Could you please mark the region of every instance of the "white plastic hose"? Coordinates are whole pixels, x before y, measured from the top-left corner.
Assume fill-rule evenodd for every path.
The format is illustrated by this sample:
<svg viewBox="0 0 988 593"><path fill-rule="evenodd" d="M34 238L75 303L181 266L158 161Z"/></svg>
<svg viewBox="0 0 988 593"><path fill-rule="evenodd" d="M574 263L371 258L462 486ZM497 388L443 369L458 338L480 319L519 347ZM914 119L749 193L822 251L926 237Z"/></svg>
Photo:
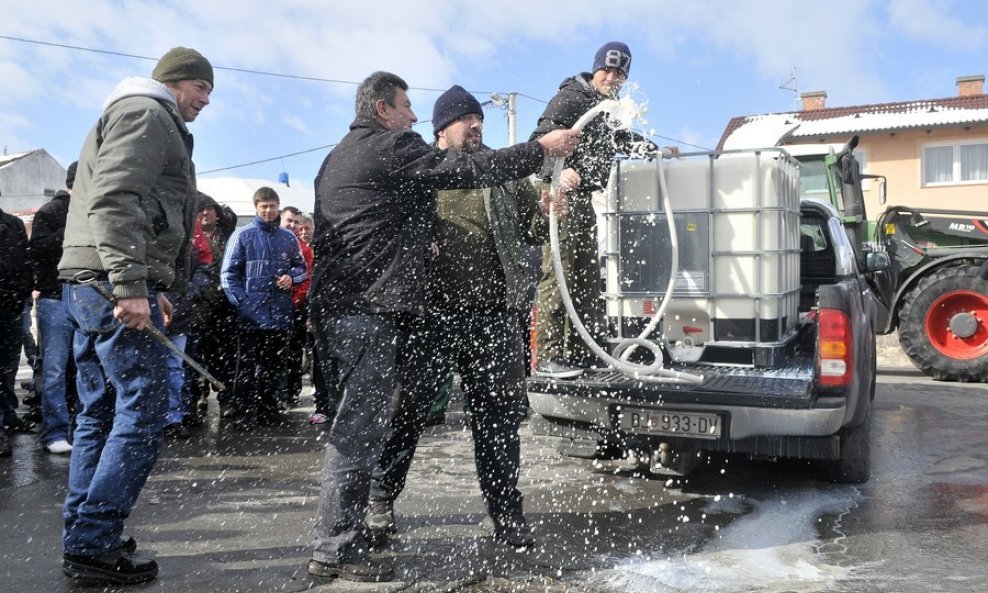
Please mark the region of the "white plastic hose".
<svg viewBox="0 0 988 593"><path fill-rule="evenodd" d="M670 234L672 267L665 295L660 306L646 327L638 337L621 339L615 348L616 359L600 347L586 329L574 307L566 284L560 253L557 216L551 202L549 211L550 241L554 271L559 287L562 302L579 335L594 354L613 368L636 379L676 383L702 383L703 376L666 369L663 365L663 353L658 344L647 339L659 324L671 299L678 270L678 240L662 160L660 156L657 166L664 207ZM635 106L627 99L621 101L610 99L602 102L589 110L574 124L573 129L579 130L600 113L606 112L623 120L629 119ZM635 348L641 346L653 352L654 360L650 365L627 362L628 357ZM550 192L554 196L558 195L560 178L565 160L557 157L554 161Z"/></svg>

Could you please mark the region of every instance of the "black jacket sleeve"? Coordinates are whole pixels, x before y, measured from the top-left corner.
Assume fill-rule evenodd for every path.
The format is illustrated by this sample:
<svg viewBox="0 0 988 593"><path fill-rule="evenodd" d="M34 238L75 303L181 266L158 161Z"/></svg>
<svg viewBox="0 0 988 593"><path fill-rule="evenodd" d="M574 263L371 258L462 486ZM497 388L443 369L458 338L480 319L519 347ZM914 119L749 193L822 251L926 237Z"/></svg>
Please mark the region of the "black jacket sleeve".
<svg viewBox="0 0 988 593"><path fill-rule="evenodd" d="M24 224L20 219L12 215L0 211L0 277L0 307L21 307L30 295L32 283L32 267L29 251L28 240Z"/></svg>
<svg viewBox="0 0 988 593"><path fill-rule="evenodd" d="M59 217L55 204L50 202L36 213L32 226L32 232L29 242L31 255L34 266L34 287L40 289L40 284L45 280L40 277L42 270L55 270L62 253L62 247L64 236L65 220L64 216Z"/></svg>
<svg viewBox="0 0 988 593"><path fill-rule="evenodd" d="M417 133L407 132L395 136L393 150L393 164L392 173L396 180L407 189L430 191L449 189L466 189L486 187L525 177L537 171L542 163L544 151L539 143L534 141L496 150L481 150L470 154L457 151L439 150L425 143Z"/></svg>

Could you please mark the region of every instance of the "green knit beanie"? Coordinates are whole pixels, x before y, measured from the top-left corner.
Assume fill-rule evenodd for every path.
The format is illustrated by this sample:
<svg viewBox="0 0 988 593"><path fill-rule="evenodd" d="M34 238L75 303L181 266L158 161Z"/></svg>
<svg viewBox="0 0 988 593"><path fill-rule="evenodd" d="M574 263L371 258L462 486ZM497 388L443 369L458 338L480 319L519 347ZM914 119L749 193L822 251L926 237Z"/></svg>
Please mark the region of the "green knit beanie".
<svg viewBox="0 0 988 593"><path fill-rule="evenodd" d="M161 57L154 69L152 75L153 79L160 82L168 82L184 80L206 80L212 85L214 80L212 67L209 61L194 49L182 47L174 47Z"/></svg>

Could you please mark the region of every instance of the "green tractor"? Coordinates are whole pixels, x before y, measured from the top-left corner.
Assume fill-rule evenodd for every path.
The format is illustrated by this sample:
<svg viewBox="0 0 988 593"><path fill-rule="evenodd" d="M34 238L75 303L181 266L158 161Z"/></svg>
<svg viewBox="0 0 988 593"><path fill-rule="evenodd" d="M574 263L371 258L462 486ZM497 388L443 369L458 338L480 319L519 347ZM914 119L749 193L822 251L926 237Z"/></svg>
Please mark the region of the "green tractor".
<svg viewBox="0 0 988 593"><path fill-rule="evenodd" d="M853 153L859 139L855 135L840 152L832 151L823 158L830 201L843 215L844 224L852 241L861 269L876 269L865 266L869 258L888 258L887 268L867 274L881 303L876 316L876 332L883 335L898 330L900 345L915 365L933 379L948 381L988 381L988 213L953 210L922 210L890 205L874 222L868 221L862 189L862 180L873 179L879 183L880 201L886 203L886 182L883 176L862 174ZM812 158L796 156L812 168Z"/></svg>

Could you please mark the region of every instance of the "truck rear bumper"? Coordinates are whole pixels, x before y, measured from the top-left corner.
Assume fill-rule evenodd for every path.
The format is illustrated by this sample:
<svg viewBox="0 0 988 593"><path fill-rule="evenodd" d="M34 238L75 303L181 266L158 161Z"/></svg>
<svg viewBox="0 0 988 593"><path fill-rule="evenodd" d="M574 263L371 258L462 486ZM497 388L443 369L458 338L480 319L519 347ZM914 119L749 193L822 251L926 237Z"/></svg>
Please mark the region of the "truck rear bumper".
<svg viewBox="0 0 988 593"><path fill-rule="evenodd" d="M550 422L575 423L586 426L599 427L607 431L618 431L617 416L622 406L631 406L680 412L694 412L716 414L722 417L726 428L721 440L733 441L755 437L824 437L834 435L841 428L847 414L842 398L836 398L832 401L818 401L818 407L799 409L726 405L722 404L710 405L699 403L639 403L607 398L593 398L529 391L529 400L532 410Z"/></svg>

